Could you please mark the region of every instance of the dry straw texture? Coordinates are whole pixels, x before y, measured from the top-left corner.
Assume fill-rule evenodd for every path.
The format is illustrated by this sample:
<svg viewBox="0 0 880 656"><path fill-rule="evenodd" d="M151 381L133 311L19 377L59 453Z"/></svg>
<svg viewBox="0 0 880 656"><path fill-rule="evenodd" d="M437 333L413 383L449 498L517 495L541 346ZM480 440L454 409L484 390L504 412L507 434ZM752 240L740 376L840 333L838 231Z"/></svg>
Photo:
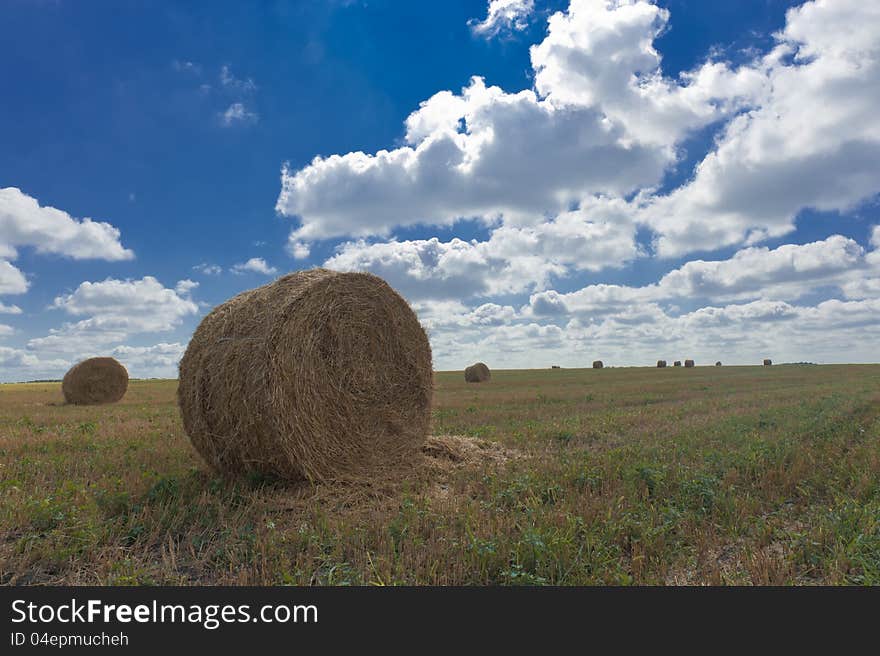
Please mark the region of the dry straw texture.
<svg viewBox="0 0 880 656"><path fill-rule="evenodd" d="M178 398L185 429L199 453L215 470L230 475L253 473L293 480L354 479L394 466L422 447L429 429L432 388L432 358L428 338L409 304L379 277L363 273L338 273L321 268L286 275L270 284L242 293L214 309L199 325L180 363Z"/></svg>
<svg viewBox="0 0 880 656"><path fill-rule="evenodd" d="M593 362L592 367L595 369L601 369L605 366L601 360L598 360Z"/></svg>
<svg viewBox="0 0 880 656"><path fill-rule="evenodd" d="M667 362L664 360L658 360L657 363L657 367L659 368L663 368L667 367Z"/></svg>
<svg viewBox="0 0 880 656"><path fill-rule="evenodd" d="M476 383L485 382L489 380L491 376L490 371L486 364L479 362L467 367L464 372L465 381L469 383Z"/></svg>
<svg viewBox="0 0 880 656"><path fill-rule="evenodd" d="M95 357L80 362L72 367L65 375L62 382L62 392L67 403L82 405L113 403L119 401L126 393L129 379L127 371L124 366L112 357Z"/></svg>
<svg viewBox="0 0 880 656"><path fill-rule="evenodd" d="M688 359L689 360L685 360L684 365L686 367L691 368L695 366L695 364L694 360Z"/></svg>
<svg viewBox="0 0 880 656"><path fill-rule="evenodd" d="M763 361L763 365L766 366L771 366L772 364L772 360L770 359L764 359Z"/></svg>

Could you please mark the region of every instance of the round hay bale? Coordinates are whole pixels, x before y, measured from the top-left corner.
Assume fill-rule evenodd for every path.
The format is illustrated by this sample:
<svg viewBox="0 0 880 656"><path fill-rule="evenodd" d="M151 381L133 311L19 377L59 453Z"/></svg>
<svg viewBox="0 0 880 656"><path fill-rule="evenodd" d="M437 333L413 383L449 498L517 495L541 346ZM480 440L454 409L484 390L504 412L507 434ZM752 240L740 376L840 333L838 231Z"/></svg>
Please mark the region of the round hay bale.
<svg viewBox="0 0 880 656"><path fill-rule="evenodd" d="M592 363L592 368L597 369L601 369L605 366L601 360L597 360Z"/></svg>
<svg viewBox="0 0 880 656"><path fill-rule="evenodd" d="M469 383L479 383L488 381L491 376L489 368L483 362L479 362L467 367L464 372L465 381Z"/></svg>
<svg viewBox="0 0 880 656"><path fill-rule="evenodd" d="M720 367L722 366L722 362L720 361L716 361L715 365L716 367Z"/></svg>
<svg viewBox="0 0 880 656"><path fill-rule="evenodd" d="M695 366L695 364L694 360L690 359L686 360L685 359L684 366L687 368L691 368Z"/></svg>
<svg viewBox="0 0 880 656"><path fill-rule="evenodd" d="M557 365L551 365L551 369L561 369L561 366Z"/></svg>
<svg viewBox="0 0 880 656"><path fill-rule="evenodd" d="M128 386L128 371L114 358L89 358L72 366L61 382L61 391L66 402L78 405L97 405L103 403L115 403L124 396Z"/></svg>
<svg viewBox="0 0 880 656"><path fill-rule="evenodd" d="M763 361L763 365L766 366L771 366L772 364L772 360L770 359L764 359Z"/></svg>
<svg viewBox="0 0 880 656"><path fill-rule="evenodd" d="M674 367L680 367L682 366L682 362L680 361L674 361Z"/></svg>
<svg viewBox="0 0 880 656"><path fill-rule="evenodd" d="M125 367L115 359L111 357L97 357L84 360L73 366L65 375L62 382L62 392L67 403L79 405L88 405L114 403L120 400L126 394L129 377Z"/></svg>
<svg viewBox="0 0 880 656"><path fill-rule="evenodd" d="M658 360L657 363L657 368L666 368L667 366L667 362L664 360Z"/></svg>
<svg viewBox="0 0 880 656"><path fill-rule="evenodd" d="M199 454L217 471L227 475L256 474L292 480L320 480L356 478L399 463L423 445L429 429L432 388L432 355L427 335L407 302L379 277L365 273L339 273L321 268L285 275L269 284L240 294L212 310L198 326L180 363L178 397L184 428Z"/></svg>

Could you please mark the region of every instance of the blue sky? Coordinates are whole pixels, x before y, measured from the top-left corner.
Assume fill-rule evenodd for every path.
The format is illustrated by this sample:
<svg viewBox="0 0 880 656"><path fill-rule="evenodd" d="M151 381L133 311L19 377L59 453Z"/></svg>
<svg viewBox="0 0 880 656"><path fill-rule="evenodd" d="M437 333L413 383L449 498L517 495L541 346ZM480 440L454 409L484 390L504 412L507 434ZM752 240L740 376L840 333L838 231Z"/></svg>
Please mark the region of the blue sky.
<svg viewBox="0 0 880 656"><path fill-rule="evenodd" d="M430 332L437 368L460 368L479 357L497 368L587 364L597 357L618 365L646 364L658 358L750 363L762 360L874 361L880 306L880 117L880 14L870 3L813 1L483 0L440 4L387 1L226 3L11 1L1 7L0 77L2 83L0 156L0 381L56 377L81 356L113 353L137 376L170 376L197 322L211 307L282 272L316 266L377 272L408 297Z"/></svg>

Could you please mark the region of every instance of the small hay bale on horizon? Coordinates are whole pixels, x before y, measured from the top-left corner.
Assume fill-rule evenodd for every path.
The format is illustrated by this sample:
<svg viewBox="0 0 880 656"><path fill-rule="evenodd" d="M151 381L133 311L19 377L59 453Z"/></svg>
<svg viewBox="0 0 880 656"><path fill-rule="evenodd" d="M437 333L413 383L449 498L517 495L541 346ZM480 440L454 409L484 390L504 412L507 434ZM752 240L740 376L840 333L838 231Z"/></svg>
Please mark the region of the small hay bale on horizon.
<svg viewBox="0 0 880 656"><path fill-rule="evenodd" d="M656 365L658 369L659 368L663 368L667 367L667 362L664 360L658 360Z"/></svg>
<svg viewBox="0 0 880 656"><path fill-rule="evenodd" d="M674 361L673 367L680 367L682 366L682 362L680 361Z"/></svg>
<svg viewBox="0 0 880 656"><path fill-rule="evenodd" d="M716 367L720 367L722 366L722 362L720 361L716 361L715 365Z"/></svg>
<svg viewBox="0 0 880 656"><path fill-rule="evenodd" d="M601 360L597 360L592 363L592 368L596 369L600 369L604 368L604 364Z"/></svg>
<svg viewBox="0 0 880 656"><path fill-rule="evenodd" d="M557 365L551 365L551 369L561 369L561 366Z"/></svg>
<svg viewBox="0 0 880 656"><path fill-rule="evenodd" d="M689 359L685 360L684 365L687 368L691 368L695 367L695 363L693 359Z"/></svg>
<svg viewBox="0 0 880 656"><path fill-rule="evenodd" d="M284 275L269 284L241 293L213 309L198 326L179 365L178 401L185 430L197 451L214 470L227 476L258 475L296 481L343 480L377 474L397 467L423 446L429 430L433 372L431 350L427 335L407 302L381 278L368 273L341 273L319 268Z"/></svg>
<svg viewBox="0 0 880 656"><path fill-rule="evenodd" d="M62 381L62 393L67 403L77 405L92 405L114 403L122 399L126 392L129 380L128 372L122 364L112 357L94 357L82 361L73 366L65 375Z"/></svg>
<svg viewBox="0 0 880 656"><path fill-rule="evenodd" d="M763 362L763 366L771 366L772 364L772 360L770 359L764 359Z"/></svg>
<svg viewBox="0 0 880 656"><path fill-rule="evenodd" d="M467 367L464 372L465 381L469 383L479 383L488 381L491 377L490 371L487 365L481 362L478 362Z"/></svg>

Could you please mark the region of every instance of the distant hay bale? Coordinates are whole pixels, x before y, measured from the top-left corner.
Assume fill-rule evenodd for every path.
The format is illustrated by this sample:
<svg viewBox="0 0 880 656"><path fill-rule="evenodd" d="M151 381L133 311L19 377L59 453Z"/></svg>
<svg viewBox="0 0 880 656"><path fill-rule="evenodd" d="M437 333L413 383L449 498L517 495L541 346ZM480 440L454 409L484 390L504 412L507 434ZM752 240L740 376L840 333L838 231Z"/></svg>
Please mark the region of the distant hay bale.
<svg viewBox="0 0 880 656"><path fill-rule="evenodd" d="M680 367L682 366L682 362L680 361L674 361L674 367Z"/></svg>
<svg viewBox="0 0 880 656"><path fill-rule="evenodd" d="M716 367L720 367L722 366L722 362L720 361L716 361L715 365Z"/></svg>
<svg viewBox="0 0 880 656"><path fill-rule="evenodd" d="M479 362L465 368L464 374L467 383L479 383L488 381L491 377L490 371L486 364Z"/></svg>
<svg viewBox="0 0 880 656"><path fill-rule="evenodd" d="M198 453L218 472L228 475L256 474L292 480L320 480L353 478L392 466L420 449L428 434L432 391L432 352L425 332L408 303L380 278L367 273L339 273L320 268L284 275L274 282L240 294L212 310L200 323L180 363L178 397L184 427Z"/></svg>
<svg viewBox="0 0 880 656"><path fill-rule="evenodd" d="M664 360L658 360L657 363L657 368L666 368L667 366L667 362Z"/></svg>
<svg viewBox="0 0 880 656"><path fill-rule="evenodd" d="M690 359L686 360L685 359L684 366L687 368L691 368L695 366L695 364L694 360Z"/></svg>
<svg viewBox="0 0 880 656"><path fill-rule="evenodd" d="M562 368L558 365L551 365L551 369L560 369Z"/></svg>
<svg viewBox="0 0 880 656"><path fill-rule="evenodd" d="M763 361L763 365L766 366L771 366L772 364L772 360L770 359L764 359Z"/></svg>
<svg viewBox="0 0 880 656"><path fill-rule="evenodd" d="M597 360L592 363L592 368L597 369L601 369L605 366L601 360Z"/></svg>
<svg viewBox="0 0 880 656"><path fill-rule="evenodd" d="M87 405L114 403L120 400L126 393L129 379L127 369L113 357L96 357L84 360L73 366L65 375L62 382L62 392L66 402L70 404Z"/></svg>

